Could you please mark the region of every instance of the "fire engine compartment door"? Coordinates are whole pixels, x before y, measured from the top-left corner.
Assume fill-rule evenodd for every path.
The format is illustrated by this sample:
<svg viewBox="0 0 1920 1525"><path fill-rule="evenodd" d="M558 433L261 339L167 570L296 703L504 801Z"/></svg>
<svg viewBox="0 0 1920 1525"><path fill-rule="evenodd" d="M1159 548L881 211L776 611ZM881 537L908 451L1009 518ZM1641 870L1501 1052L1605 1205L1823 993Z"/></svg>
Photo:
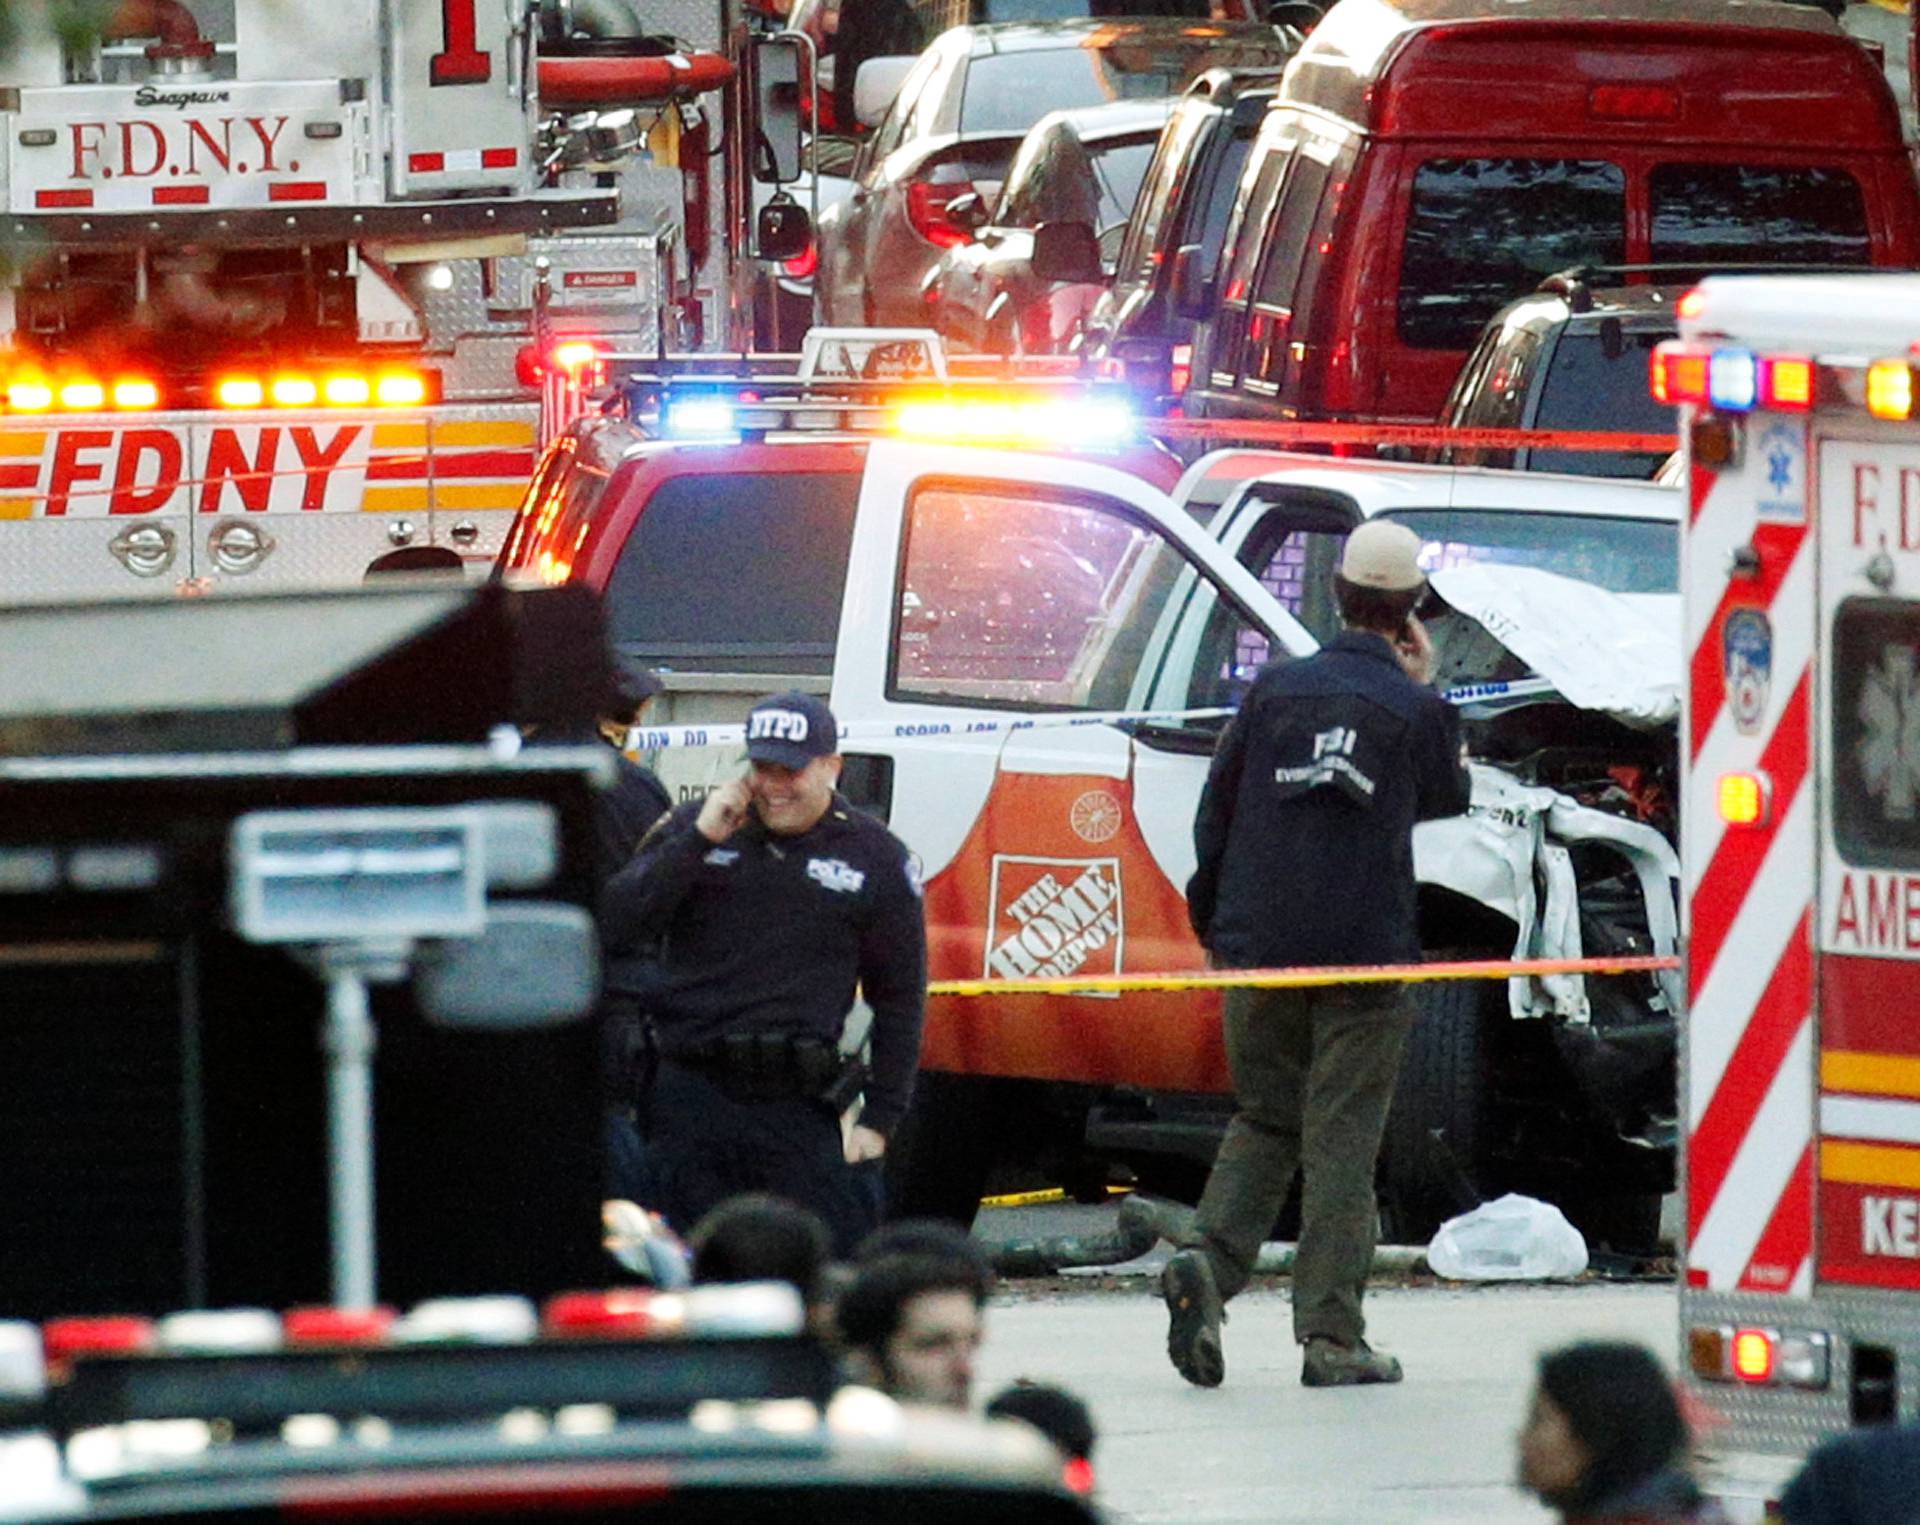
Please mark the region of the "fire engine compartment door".
<svg viewBox="0 0 1920 1525"><path fill-rule="evenodd" d="M531 99L523 100L521 41L508 17L515 8L481 0L410 0L389 8L393 133L391 171L395 196L436 197L455 190L532 191L533 183L528 145L534 140Z"/></svg>
<svg viewBox="0 0 1920 1525"><path fill-rule="evenodd" d="M1920 1289L1920 1008L1911 997L1920 962L1920 431L1892 424L1863 426L1816 445L1821 542L1819 676L1823 704L1816 728L1821 790L1819 915L1818 1280L1860 1286Z"/></svg>
<svg viewBox="0 0 1920 1525"><path fill-rule="evenodd" d="M1290 623L1252 579L1150 485L1103 464L991 452L877 443L870 452L853 547L853 567L873 570L849 578L832 699L843 720L867 723L843 747L890 756L894 769L892 825L914 852L925 878L932 972L936 978L1075 976L1200 968L1204 957L1188 925L1183 889L1194 864L1190 825L1210 758L1212 734L1175 725L1158 732L1079 717L1230 703L1233 644L1249 621L1273 630ZM931 1068L1195 1091L1227 1088L1215 999L1175 993L936 999L930 1011L923 1062Z"/></svg>

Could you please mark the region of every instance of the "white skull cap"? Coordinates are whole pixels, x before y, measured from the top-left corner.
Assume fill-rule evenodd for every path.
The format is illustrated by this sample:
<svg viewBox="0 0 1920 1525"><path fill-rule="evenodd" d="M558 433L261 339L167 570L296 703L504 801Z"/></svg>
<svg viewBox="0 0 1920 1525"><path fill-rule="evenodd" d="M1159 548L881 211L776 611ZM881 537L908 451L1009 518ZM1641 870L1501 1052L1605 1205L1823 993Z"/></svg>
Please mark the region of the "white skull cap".
<svg viewBox="0 0 1920 1525"><path fill-rule="evenodd" d="M1421 587L1426 579L1417 561L1422 542L1415 532L1403 525L1386 520L1371 520L1358 527L1348 536L1340 569L1341 575L1349 584L1388 591L1410 591Z"/></svg>

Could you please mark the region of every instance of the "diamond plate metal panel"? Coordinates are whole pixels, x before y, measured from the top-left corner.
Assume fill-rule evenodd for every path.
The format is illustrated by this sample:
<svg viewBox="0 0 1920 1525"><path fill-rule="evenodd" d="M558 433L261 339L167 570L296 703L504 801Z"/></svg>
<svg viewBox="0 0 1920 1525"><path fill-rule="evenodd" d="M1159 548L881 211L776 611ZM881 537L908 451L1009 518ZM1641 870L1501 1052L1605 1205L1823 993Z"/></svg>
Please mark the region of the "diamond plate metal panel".
<svg viewBox="0 0 1920 1525"><path fill-rule="evenodd" d="M156 554L157 571L151 576L137 576L114 555L112 542L132 522L125 519L31 519L0 521L0 605L129 596L174 597L189 572L188 525L182 518L144 526L172 536L171 555Z"/></svg>
<svg viewBox="0 0 1920 1525"><path fill-rule="evenodd" d="M1823 1439L1852 1427L1850 1403L1854 1347L1865 1344L1894 1350L1900 1382L1896 1408L1902 1420L1912 1420L1920 1410L1920 1301L1899 1294L1820 1288L1812 1298L1681 1291L1681 1366L1689 1390L1726 1423L1705 1437L1713 1453L1735 1472L1754 1470L1739 1464L1740 1453L1802 1456ZM1687 1373L1684 1345L1687 1327L1705 1324L1825 1331L1832 1343L1832 1381L1824 1392L1701 1381Z"/></svg>

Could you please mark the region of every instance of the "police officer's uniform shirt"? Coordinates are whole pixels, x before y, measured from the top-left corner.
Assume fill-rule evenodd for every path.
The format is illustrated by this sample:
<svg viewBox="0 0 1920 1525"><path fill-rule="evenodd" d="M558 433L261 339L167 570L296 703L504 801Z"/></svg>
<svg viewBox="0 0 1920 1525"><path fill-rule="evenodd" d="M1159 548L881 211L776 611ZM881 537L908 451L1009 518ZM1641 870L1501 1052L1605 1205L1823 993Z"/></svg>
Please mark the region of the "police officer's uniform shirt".
<svg viewBox="0 0 1920 1525"><path fill-rule="evenodd" d="M1197 869L1187 892L1194 929L1222 963L1237 967L1404 962L1420 957L1411 838L1414 822L1465 812L1470 786L1460 763L1459 716L1450 704L1406 675L1388 641L1376 634L1348 630L1311 657L1267 666L1221 739L1196 818Z"/></svg>
<svg viewBox="0 0 1920 1525"><path fill-rule="evenodd" d="M780 1032L838 1042L858 984L873 1011L872 1072L861 1122L882 1132L892 1131L905 1112L918 1062L926 983L925 922L918 877L905 848L884 826L837 795L814 828L796 837L771 834L753 814L724 844L712 844L696 829L700 801L684 803L657 825L631 864L607 883L601 901L612 956L659 940L659 956L647 1004L657 1024L662 1053L686 1052L727 1033Z"/></svg>

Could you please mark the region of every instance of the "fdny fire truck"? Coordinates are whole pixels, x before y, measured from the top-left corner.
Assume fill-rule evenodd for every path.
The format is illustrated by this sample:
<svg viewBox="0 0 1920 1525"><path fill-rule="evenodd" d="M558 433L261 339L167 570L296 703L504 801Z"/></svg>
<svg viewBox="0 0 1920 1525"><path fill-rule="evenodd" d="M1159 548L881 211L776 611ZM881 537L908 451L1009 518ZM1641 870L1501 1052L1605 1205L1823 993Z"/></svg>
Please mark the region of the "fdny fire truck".
<svg viewBox="0 0 1920 1525"><path fill-rule="evenodd" d="M574 347L679 348L724 329L723 210L708 194L708 93L731 79L723 0L682 0L641 13L626 0L337 0L319 26L309 7L196 0L127 0L93 33L76 35L52 0L10 6L15 23L0 65L0 193L10 260L0 274L0 601L356 581L372 563L478 565L491 557L534 464L541 378Z"/></svg>
<svg viewBox="0 0 1920 1525"><path fill-rule="evenodd" d="M1682 406L1691 501L1683 542L1684 626L1689 679L1683 727L1683 838L1690 1016L1685 1028L1683 1112L1688 1233L1681 1301L1684 1374L1723 1425L1709 1432L1729 1499L1767 1500L1822 1434L1912 1416L1920 1396L1920 734L1920 275L1709 279L1680 304L1680 337L1655 354L1654 393Z"/></svg>

